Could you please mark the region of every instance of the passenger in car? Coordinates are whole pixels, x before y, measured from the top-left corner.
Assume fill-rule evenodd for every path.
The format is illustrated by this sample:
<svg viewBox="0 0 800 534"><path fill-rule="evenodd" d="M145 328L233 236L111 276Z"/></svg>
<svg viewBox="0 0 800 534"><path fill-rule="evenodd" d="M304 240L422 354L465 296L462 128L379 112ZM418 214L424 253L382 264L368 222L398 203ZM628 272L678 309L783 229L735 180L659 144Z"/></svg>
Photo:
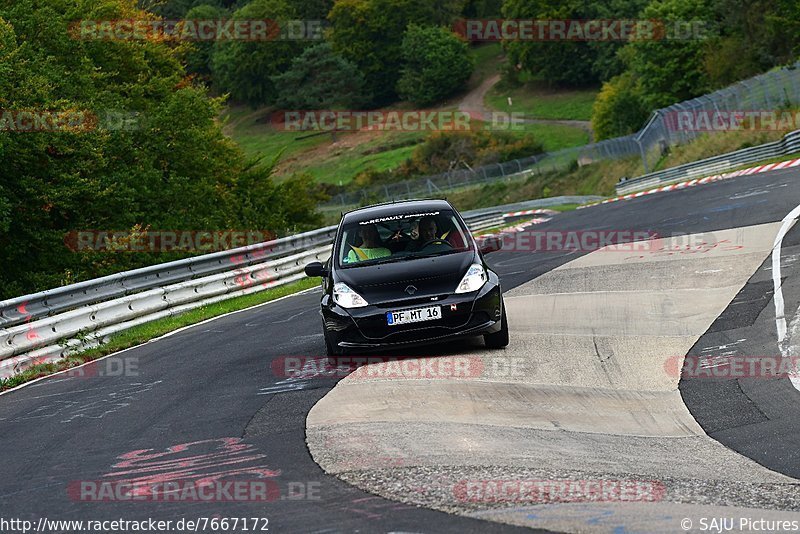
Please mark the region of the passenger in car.
<svg viewBox="0 0 800 534"><path fill-rule="evenodd" d="M354 263L367 260L390 256L392 251L382 245L379 233L375 225L370 224L363 226L359 229L359 234L362 242L360 248L350 244L351 249L346 258L344 263Z"/></svg>

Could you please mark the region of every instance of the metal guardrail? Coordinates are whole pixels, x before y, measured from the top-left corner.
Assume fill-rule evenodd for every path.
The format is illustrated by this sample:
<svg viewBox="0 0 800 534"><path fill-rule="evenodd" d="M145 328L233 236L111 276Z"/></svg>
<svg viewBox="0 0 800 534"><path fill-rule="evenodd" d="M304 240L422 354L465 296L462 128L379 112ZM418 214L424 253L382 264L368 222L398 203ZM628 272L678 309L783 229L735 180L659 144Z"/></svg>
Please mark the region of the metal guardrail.
<svg viewBox="0 0 800 534"><path fill-rule="evenodd" d="M98 345L111 334L154 320L234 297L261 291L301 279L305 265L310 262L327 259L336 230L335 225L325 228L263 243L138 269L24 296L0 302L0 377L14 374L33 364L54 361L78 350ZM462 214L472 231L502 225L505 206Z"/></svg>
<svg viewBox="0 0 800 534"><path fill-rule="evenodd" d="M800 152L800 129L787 134L781 140L720 155L662 170L624 181L617 184L616 191L619 196L636 191L677 181L688 180L702 176L722 173L743 165Z"/></svg>
<svg viewBox="0 0 800 534"><path fill-rule="evenodd" d="M330 242L337 228L332 226L305 233L266 242L128 271L0 302L0 329L24 323L76 307L130 294L172 283L176 283L256 264L267 259L277 259L295 252L301 247L311 247Z"/></svg>

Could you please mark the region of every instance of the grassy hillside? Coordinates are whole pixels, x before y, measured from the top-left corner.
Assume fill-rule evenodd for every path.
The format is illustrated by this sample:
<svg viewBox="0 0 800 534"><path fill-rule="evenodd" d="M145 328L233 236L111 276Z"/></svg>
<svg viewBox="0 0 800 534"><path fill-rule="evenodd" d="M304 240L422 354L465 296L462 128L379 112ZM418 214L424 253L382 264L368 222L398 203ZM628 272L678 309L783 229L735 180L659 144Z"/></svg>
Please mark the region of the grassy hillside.
<svg viewBox="0 0 800 534"><path fill-rule="evenodd" d="M317 182L341 185L349 183L358 174L370 169L381 171L395 168L412 155L415 146L426 138L430 132L369 131L338 133L335 139L328 133L320 134L277 131L269 125L270 109L255 110L243 106L229 107L224 116L226 133L240 145L249 157L270 159L283 150L276 174L278 179L300 172L309 173ZM518 136L533 134L548 151L585 144L589 141L588 134L583 129L561 124L524 124L512 132ZM438 109L455 110L463 97L489 78L498 74L502 59L502 49L497 42L471 48L470 52L474 58L476 67L463 93L448 100ZM413 109L410 105L396 105L392 109ZM563 107L564 103L555 98L548 102ZM555 110L550 115L562 115L561 111Z"/></svg>
<svg viewBox="0 0 800 534"><path fill-rule="evenodd" d="M598 93L597 89L569 90L555 90L547 88L542 84L536 83L530 83L519 87L511 88L503 88L496 86L487 94L486 103L491 108L506 112L524 112L526 116L542 119L567 120L580 120L587 121L591 119L592 107ZM507 101L511 97L511 104Z"/></svg>
<svg viewBox="0 0 800 534"><path fill-rule="evenodd" d="M464 190L448 194L447 198L461 210L467 210L560 195L592 195L615 196L615 186L621 176L636 177L643 173L641 160L637 157L596 163L572 170L493 184ZM783 136L783 132L752 132L742 131L703 136L688 144L676 147L659 163L657 170L663 169L779 139Z"/></svg>

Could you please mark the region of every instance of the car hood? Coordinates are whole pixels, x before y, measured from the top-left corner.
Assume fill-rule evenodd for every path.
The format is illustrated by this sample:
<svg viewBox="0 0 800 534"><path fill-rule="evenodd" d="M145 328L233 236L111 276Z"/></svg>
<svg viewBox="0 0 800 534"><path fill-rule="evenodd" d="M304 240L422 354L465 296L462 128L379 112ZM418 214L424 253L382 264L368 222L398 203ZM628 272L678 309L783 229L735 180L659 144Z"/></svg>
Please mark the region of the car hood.
<svg viewBox="0 0 800 534"><path fill-rule="evenodd" d="M336 281L345 283L372 304L416 299L453 293L469 266L478 260L473 250L430 258L424 258L336 270Z"/></svg>

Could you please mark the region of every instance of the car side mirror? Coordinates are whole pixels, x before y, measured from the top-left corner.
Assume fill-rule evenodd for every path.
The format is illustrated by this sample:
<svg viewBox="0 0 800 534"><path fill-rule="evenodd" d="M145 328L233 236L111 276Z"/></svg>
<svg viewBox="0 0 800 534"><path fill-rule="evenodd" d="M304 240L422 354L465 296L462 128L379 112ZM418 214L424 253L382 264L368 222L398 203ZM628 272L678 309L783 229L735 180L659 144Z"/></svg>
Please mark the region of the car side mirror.
<svg viewBox="0 0 800 534"><path fill-rule="evenodd" d="M480 246L480 250L483 254L487 254L498 251L502 249L502 241L499 237L491 236L483 240Z"/></svg>
<svg viewBox="0 0 800 534"><path fill-rule="evenodd" d="M328 272L322 263L318 262L312 262L307 264L304 269L306 276L311 277L328 277Z"/></svg>

